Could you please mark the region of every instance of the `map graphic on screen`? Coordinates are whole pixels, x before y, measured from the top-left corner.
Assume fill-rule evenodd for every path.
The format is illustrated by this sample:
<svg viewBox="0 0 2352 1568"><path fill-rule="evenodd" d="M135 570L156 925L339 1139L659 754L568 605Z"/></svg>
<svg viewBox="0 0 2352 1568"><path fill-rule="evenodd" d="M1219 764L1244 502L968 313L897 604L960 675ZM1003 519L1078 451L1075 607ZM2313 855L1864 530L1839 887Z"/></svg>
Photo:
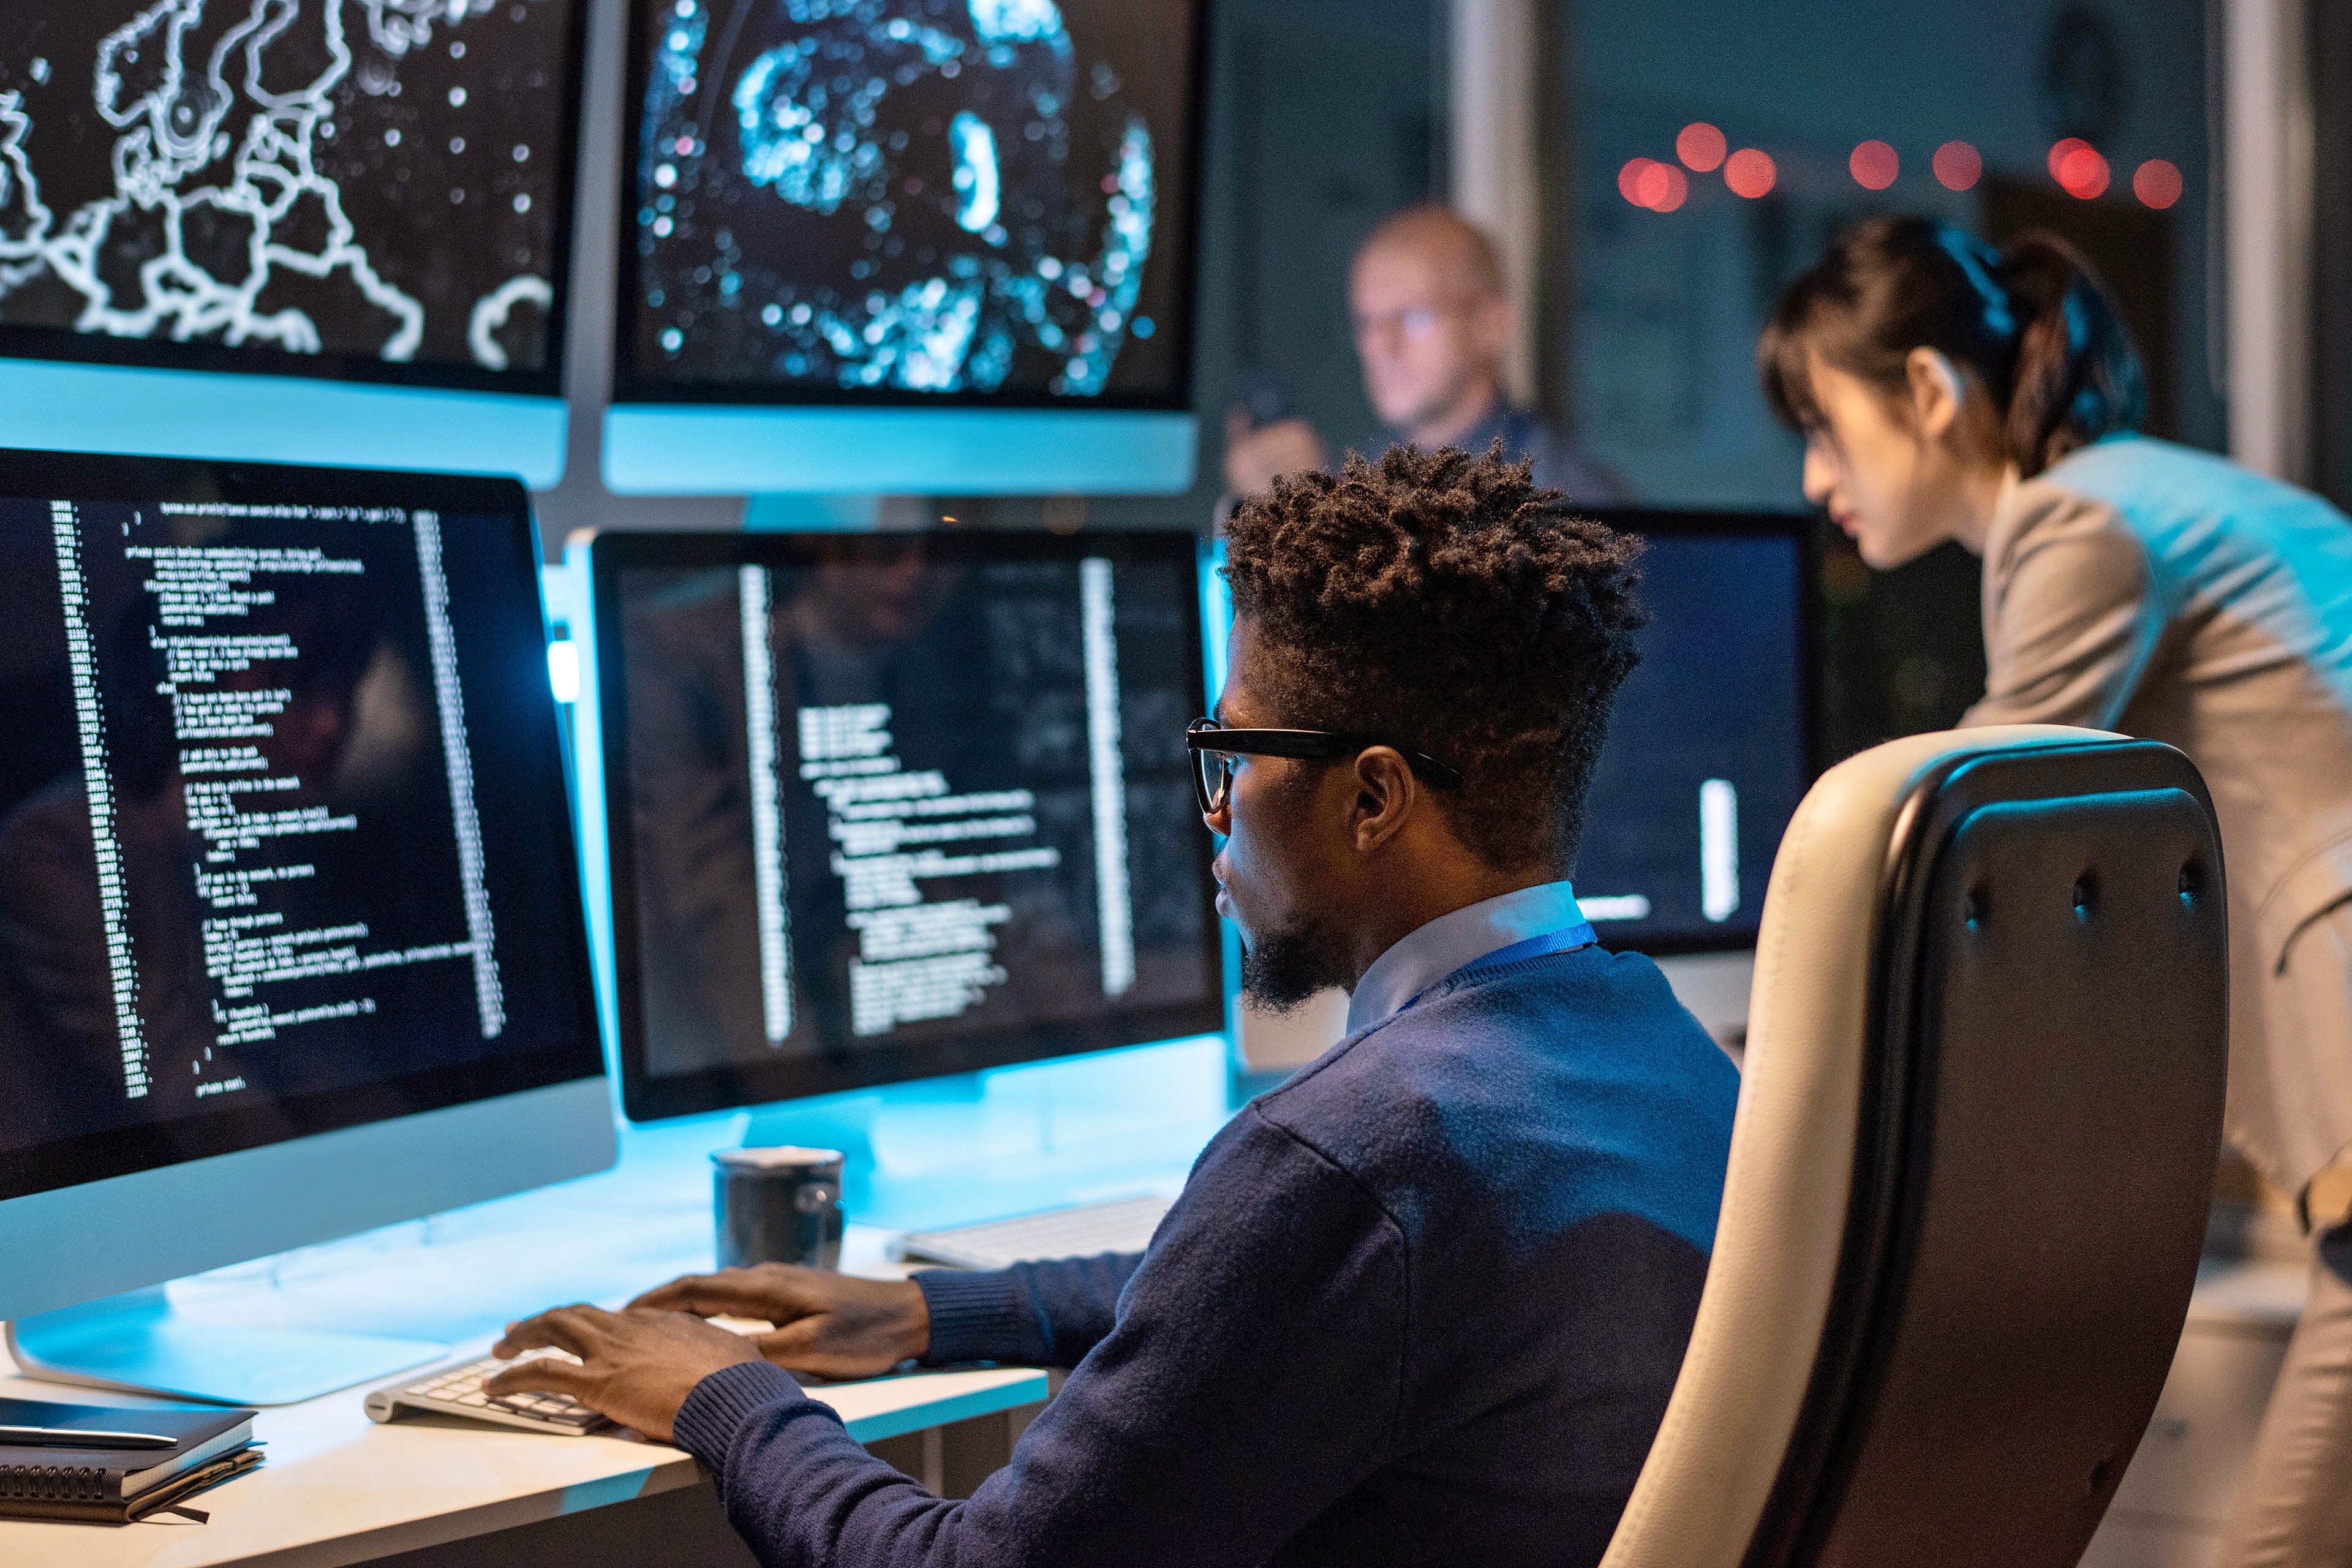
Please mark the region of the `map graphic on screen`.
<svg viewBox="0 0 2352 1568"><path fill-rule="evenodd" d="M575 95L575 0L11 0L0 9L0 347L8 353L222 366L214 349L302 355L418 369L389 380L548 375L571 177L569 119Z"/></svg>
<svg viewBox="0 0 2352 1568"><path fill-rule="evenodd" d="M793 400L866 394L1163 401L1180 390L1191 223L1193 5L1046 0L637 0L635 192L625 216L624 383L641 389L709 388Z"/></svg>

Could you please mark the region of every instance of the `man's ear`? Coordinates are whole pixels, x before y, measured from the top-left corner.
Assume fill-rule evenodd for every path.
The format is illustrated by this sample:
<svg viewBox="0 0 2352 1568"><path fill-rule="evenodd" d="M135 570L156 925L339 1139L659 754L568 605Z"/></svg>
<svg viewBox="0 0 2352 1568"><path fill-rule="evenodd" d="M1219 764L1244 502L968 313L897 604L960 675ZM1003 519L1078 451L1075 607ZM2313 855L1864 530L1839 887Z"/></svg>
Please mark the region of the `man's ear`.
<svg viewBox="0 0 2352 1568"><path fill-rule="evenodd" d="M1923 346L1913 349L1906 359L1906 382L1915 429L1925 438L1938 439L1958 426L1968 396L1967 384L1948 356L1935 349Z"/></svg>
<svg viewBox="0 0 2352 1568"><path fill-rule="evenodd" d="M1425 807L1421 784L1402 755L1393 747L1373 746L1358 754L1353 768L1354 795L1350 809L1349 830L1353 847L1360 854L1370 854L1394 840L1415 811Z"/></svg>

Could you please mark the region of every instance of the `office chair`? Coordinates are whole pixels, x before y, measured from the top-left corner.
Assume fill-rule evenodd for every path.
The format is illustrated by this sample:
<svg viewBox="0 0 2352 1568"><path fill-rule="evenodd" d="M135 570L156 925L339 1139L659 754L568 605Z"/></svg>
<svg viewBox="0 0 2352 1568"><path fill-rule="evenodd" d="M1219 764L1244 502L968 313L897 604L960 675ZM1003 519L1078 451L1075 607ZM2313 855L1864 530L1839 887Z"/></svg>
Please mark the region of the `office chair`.
<svg viewBox="0 0 2352 1568"><path fill-rule="evenodd" d="M2219 835L2202 778L2174 749L2086 731L2024 726L1913 737L1865 752L1825 773L1795 814L1773 868L1759 936L1745 1068L1715 1250L1686 1362L1602 1568L1748 1568L1922 1563L2061 1568L2080 1559L2141 1436L2170 1363L2198 1266L2221 1125L2226 1036L2226 915Z"/></svg>

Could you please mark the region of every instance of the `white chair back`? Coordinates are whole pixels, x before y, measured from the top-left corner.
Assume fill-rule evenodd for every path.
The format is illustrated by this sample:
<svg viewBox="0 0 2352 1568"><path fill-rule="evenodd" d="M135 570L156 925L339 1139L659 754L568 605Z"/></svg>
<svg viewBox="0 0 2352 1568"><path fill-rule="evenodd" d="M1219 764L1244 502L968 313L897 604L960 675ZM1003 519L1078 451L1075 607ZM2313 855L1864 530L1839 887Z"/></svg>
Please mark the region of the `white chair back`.
<svg viewBox="0 0 2352 1568"><path fill-rule="evenodd" d="M1811 1563L2074 1564L2154 1407L2193 1284L2220 1130L2226 1022L2226 922L2219 840L2201 778L2177 751L2090 731L2024 726L1914 737L1873 749L1826 773L1798 809L1774 863L1759 934L1744 1074L1716 1245L1689 1350L1664 1421L1602 1568L1769 1568Z"/></svg>

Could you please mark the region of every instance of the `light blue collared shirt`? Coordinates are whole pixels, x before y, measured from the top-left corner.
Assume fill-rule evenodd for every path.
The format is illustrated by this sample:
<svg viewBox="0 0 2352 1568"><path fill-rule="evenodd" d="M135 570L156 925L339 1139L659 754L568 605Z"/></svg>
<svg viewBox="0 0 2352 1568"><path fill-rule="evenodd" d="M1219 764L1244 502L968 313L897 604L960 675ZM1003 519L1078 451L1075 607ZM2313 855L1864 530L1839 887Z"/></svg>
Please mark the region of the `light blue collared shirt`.
<svg viewBox="0 0 2352 1568"><path fill-rule="evenodd" d="M1471 904L1426 922L1390 946L1364 973L1350 996L1346 1031L1351 1035L1392 1017L1423 992L1465 965L1514 944L1572 927L1583 920L1569 880L1534 886Z"/></svg>

